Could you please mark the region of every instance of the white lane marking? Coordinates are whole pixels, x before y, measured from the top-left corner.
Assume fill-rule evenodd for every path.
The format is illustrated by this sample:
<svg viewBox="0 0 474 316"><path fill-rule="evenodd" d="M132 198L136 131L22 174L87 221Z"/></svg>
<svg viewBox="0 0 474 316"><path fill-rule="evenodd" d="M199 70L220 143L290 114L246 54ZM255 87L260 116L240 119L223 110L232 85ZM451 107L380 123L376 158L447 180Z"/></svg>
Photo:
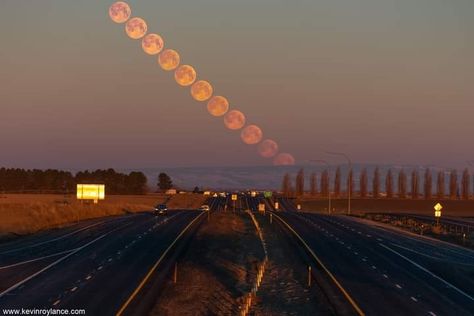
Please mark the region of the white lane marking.
<svg viewBox="0 0 474 316"><path fill-rule="evenodd" d="M373 264L372 269L377 269L376 266L375 267Z"/></svg>
<svg viewBox="0 0 474 316"><path fill-rule="evenodd" d="M383 277L387 279L388 279L388 275L384 274L383 273Z"/></svg>
<svg viewBox="0 0 474 316"><path fill-rule="evenodd" d="M381 238L377 238L377 241L382 242L383 240Z"/></svg>
<svg viewBox="0 0 474 316"><path fill-rule="evenodd" d="M71 289L71 292L73 292L77 290L77 287L75 287Z"/></svg>
<svg viewBox="0 0 474 316"><path fill-rule="evenodd" d="M105 221L100 221L102 222L95 223L72 232L66 234L59 237L48 240L30 245L14 249L8 251L0 252L0 254L5 254L20 251L25 249L32 248L45 244L64 239L65 238L72 235L87 229L98 225L107 222Z"/></svg>
<svg viewBox="0 0 474 316"><path fill-rule="evenodd" d="M115 231L125 226L127 226L130 224L126 224L126 225L116 228L102 235L80 247L55 261L42 269L36 272L22 280L11 286L2 292L0 294L0 298L32 279L47 270L63 261L73 255L85 248L105 237Z"/></svg>
<svg viewBox="0 0 474 316"><path fill-rule="evenodd" d="M400 284L395 284L395 285L398 289L402 289L402 286L398 285Z"/></svg>
<svg viewBox="0 0 474 316"><path fill-rule="evenodd" d="M371 235L370 234L366 234L366 237L371 238Z"/></svg>
<svg viewBox="0 0 474 316"><path fill-rule="evenodd" d="M366 262L367 260L364 258L362 258L362 261Z"/></svg>
<svg viewBox="0 0 474 316"><path fill-rule="evenodd" d="M437 316L434 312L430 311L429 310L429 314L432 316Z"/></svg>
<svg viewBox="0 0 474 316"><path fill-rule="evenodd" d="M427 273L436 279L440 281L449 287L450 287L462 295L468 298L472 301L474 301L474 298L447 281L438 276L419 264L406 257L398 252L383 244L379 243L379 245L388 250L396 254L410 263L421 270Z"/></svg>
<svg viewBox="0 0 474 316"><path fill-rule="evenodd" d="M394 243L391 243L391 245L392 245L399 248L415 253L432 259L439 260L443 260L442 258L438 257L431 256L411 249Z"/></svg>
<svg viewBox="0 0 474 316"><path fill-rule="evenodd" d="M354 252L355 255L358 255L358 252Z"/></svg>
<svg viewBox="0 0 474 316"><path fill-rule="evenodd" d="M85 280L89 280L93 277L90 275L89 275L85 278Z"/></svg>
<svg viewBox="0 0 474 316"><path fill-rule="evenodd" d="M419 302L418 301L415 297L411 296L411 300L415 302Z"/></svg>
<svg viewBox="0 0 474 316"><path fill-rule="evenodd" d="M45 256L20 262L19 262L5 266L1 266L0 269L0 270L14 267L25 264L29 263L46 259L52 257L68 253L73 251L77 249L77 248L73 249L72 249L60 252Z"/></svg>
<svg viewBox="0 0 474 316"><path fill-rule="evenodd" d="M54 302L53 305L54 306L58 305L60 302L60 300L58 300Z"/></svg>

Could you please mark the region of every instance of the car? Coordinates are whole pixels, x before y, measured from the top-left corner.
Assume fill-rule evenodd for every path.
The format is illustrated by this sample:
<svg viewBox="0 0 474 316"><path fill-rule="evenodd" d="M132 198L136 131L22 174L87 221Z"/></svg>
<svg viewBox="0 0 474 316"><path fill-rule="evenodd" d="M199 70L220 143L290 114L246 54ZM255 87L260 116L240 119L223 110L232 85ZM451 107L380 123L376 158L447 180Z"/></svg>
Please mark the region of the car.
<svg viewBox="0 0 474 316"><path fill-rule="evenodd" d="M199 209L199 210L206 211L210 211L210 209L209 205L202 205Z"/></svg>
<svg viewBox="0 0 474 316"><path fill-rule="evenodd" d="M154 210L154 214L157 215L167 215L167 208L166 204L159 204L155 206Z"/></svg>

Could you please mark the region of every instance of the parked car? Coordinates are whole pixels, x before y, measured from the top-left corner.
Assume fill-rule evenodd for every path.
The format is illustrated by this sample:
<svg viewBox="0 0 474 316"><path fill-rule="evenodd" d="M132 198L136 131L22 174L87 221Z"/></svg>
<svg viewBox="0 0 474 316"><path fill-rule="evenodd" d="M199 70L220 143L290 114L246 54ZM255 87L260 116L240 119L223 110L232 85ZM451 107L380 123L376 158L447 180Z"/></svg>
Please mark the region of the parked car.
<svg viewBox="0 0 474 316"><path fill-rule="evenodd" d="M155 206L154 210L154 214L157 215L167 215L167 211L168 211L166 204L159 204Z"/></svg>
<svg viewBox="0 0 474 316"><path fill-rule="evenodd" d="M210 211L210 209L209 205L202 205L199 209L199 210L206 211Z"/></svg>

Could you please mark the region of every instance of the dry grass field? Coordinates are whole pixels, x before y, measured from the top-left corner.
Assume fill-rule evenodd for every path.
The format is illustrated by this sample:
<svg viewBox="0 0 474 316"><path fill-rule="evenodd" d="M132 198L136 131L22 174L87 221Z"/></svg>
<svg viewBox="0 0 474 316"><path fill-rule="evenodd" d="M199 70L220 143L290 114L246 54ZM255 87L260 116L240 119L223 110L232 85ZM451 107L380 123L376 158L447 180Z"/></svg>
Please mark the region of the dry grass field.
<svg viewBox="0 0 474 316"><path fill-rule="evenodd" d="M357 198L351 200L351 209L353 214L378 213L415 213L425 215L434 215L433 206L439 202L443 205L443 215L453 216L474 217L474 200L431 200L391 199L363 199ZM298 201L302 206L302 209L307 211L322 212L327 212L328 203L327 199L317 199L305 197ZM347 199L333 199L331 208L334 208L336 213L345 213L347 209Z"/></svg>
<svg viewBox="0 0 474 316"><path fill-rule="evenodd" d="M105 200L96 205L92 203L82 203L76 200L74 195L65 196L61 195L12 194L2 194L0 197L0 238L7 236L29 234L40 230L63 226L69 223L81 220L114 215L118 215L130 212L144 211L151 210L153 206L164 201L167 197L161 194L152 194L140 196L107 196Z"/></svg>

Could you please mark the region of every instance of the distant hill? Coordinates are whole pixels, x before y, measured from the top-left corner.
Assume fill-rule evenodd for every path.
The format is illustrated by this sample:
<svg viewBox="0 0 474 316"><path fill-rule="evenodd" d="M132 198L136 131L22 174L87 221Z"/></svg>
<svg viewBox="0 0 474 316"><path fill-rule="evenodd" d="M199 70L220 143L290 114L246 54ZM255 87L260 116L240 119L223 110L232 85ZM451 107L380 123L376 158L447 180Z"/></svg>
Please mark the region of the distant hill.
<svg viewBox="0 0 474 316"><path fill-rule="evenodd" d="M304 169L306 178L308 183L306 188L309 188L309 176L311 172L317 172L319 178L321 171L326 168L321 165L311 165L290 166L256 166L234 167L190 167L168 168L137 168L147 176L149 183L152 187L156 187L156 180L159 173L164 172L170 175L175 185L182 188L191 189L198 185L201 188L226 189L230 190L237 189L280 189L283 176L287 172L294 177L300 168ZM395 182L398 171L402 168L406 171L408 176L414 168L418 169L422 178L425 167L409 165L378 165L381 173L381 183L383 188L385 180L385 175L388 168L392 168L394 172L394 178ZM373 171L377 165L373 164L361 165L363 164L353 164L355 189L358 190L358 181L360 172L364 167L368 169L370 187ZM347 164L341 164L342 180L345 188L345 177L347 173ZM334 176L334 172L338 165L331 165L331 186ZM430 167L433 171L433 179L439 169ZM130 170L120 170L129 172Z"/></svg>

